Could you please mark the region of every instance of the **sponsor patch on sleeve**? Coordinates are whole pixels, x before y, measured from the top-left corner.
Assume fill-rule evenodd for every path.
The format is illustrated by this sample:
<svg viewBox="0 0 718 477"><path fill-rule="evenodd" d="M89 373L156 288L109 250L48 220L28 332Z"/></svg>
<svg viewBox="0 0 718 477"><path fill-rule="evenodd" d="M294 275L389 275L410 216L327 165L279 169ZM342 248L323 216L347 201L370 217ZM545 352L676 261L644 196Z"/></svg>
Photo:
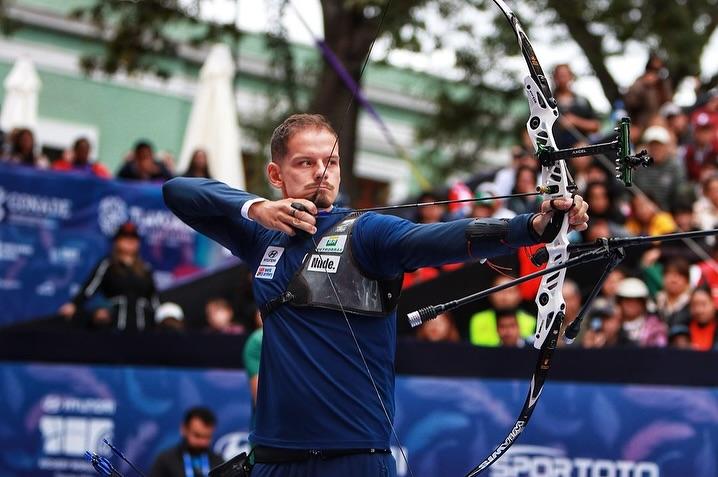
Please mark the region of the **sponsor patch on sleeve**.
<svg viewBox="0 0 718 477"><path fill-rule="evenodd" d="M255 278L264 279L273 279L274 274L277 267L271 266L259 266L255 274Z"/></svg>
<svg viewBox="0 0 718 477"><path fill-rule="evenodd" d="M266 250L261 262L260 261L260 266L271 267L276 266L278 262L284 251L284 247L269 246Z"/></svg>

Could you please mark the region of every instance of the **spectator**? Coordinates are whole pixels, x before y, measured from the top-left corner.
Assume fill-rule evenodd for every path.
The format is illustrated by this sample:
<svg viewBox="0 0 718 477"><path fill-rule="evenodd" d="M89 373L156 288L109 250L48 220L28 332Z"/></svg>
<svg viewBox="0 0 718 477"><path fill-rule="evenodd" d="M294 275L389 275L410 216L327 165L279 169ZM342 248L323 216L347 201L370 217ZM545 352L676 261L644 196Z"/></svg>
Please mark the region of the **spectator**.
<svg viewBox="0 0 718 477"><path fill-rule="evenodd" d="M248 382L251 399L251 404L250 431L254 429L255 425L255 411L257 399L259 376L259 369L263 336L263 323L259 310L255 308L254 318L256 329L250 334L245 343L243 351L243 362L248 378Z"/></svg>
<svg viewBox="0 0 718 477"><path fill-rule="evenodd" d="M492 199L498 196L494 184L489 182L484 182L477 187L476 192L476 198L482 200L474 203L472 216L476 218L513 218L516 214L503 206L503 199Z"/></svg>
<svg viewBox="0 0 718 477"><path fill-rule="evenodd" d="M533 168L525 166L520 166L516 171L515 184L511 194L518 194L523 193L536 192L537 180L536 172ZM530 213L537 212L541 201L540 196L530 196L528 197L516 197L509 199L507 207L516 214Z"/></svg>
<svg viewBox="0 0 718 477"><path fill-rule="evenodd" d="M616 298L618 291L619 284L628 276L626 272L623 268L619 267L611 271L606 279L600 292L599 297L605 300L608 307L615 307L617 302Z"/></svg>
<svg viewBox="0 0 718 477"><path fill-rule="evenodd" d="M626 229L633 235L659 235L674 232L677 227L670 213L661 211L655 203L645 194L639 193L635 193L631 200L631 216L626 223Z"/></svg>
<svg viewBox="0 0 718 477"><path fill-rule="evenodd" d="M683 159L687 177L691 180L697 182L701 181L709 174L715 174L718 169L718 140L717 127L712 124L709 116L706 112L697 115L693 124L694 128L692 141L686 147Z"/></svg>
<svg viewBox="0 0 718 477"><path fill-rule="evenodd" d="M203 407L194 407L187 411L180 429L182 440L178 445L165 450L158 455L152 466L149 477L206 477L211 469L223 463L223 458L210 450L213 435L217 422L215 415L211 410Z"/></svg>
<svg viewBox="0 0 718 477"><path fill-rule="evenodd" d="M526 346L526 341L521 335L517 315L517 310L504 310L498 313L496 317L496 331L499 338L499 347L505 347L522 348Z"/></svg>
<svg viewBox="0 0 718 477"><path fill-rule="evenodd" d="M206 151L203 149L196 149L192 154L189 165L183 176L189 177L212 178L209 169L208 159Z"/></svg>
<svg viewBox="0 0 718 477"><path fill-rule="evenodd" d="M497 171L494 177L495 190L497 194L502 196L510 194L515 185L516 171L519 167L524 166L528 167L535 171L538 171L538 162L534 154L525 149L520 146L514 146L512 149L512 164Z"/></svg>
<svg viewBox="0 0 718 477"><path fill-rule="evenodd" d="M690 300L690 319L689 324L691 347L696 350L703 351L714 349L718 343L716 335L718 331L716 316L716 308L711 295L710 291L703 287L698 287L692 294Z"/></svg>
<svg viewBox="0 0 718 477"><path fill-rule="evenodd" d="M687 325L682 324L672 326L669 330L669 334L668 339L669 343L669 347L673 348L682 349L686 349L691 350L692 346L690 336L690 331Z"/></svg>
<svg viewBox="0 0 718 477"><path fill-rule="evenodd" d="M500 312L507 311L514 312L518 321L521 337L527 337L532 336L536 327L536 318L519 308L521 297L519 290L514 286L494 293L489 296L490 308L475 314L470 318L469 326L470 340L473 345L495 347L500 344L500 338L497 332L497 317ZM492 281L492 286L497 286L511 281L511 277L498 276Z"/></svg>
<svg viewBox="0 0 718 477"><path fill-rule="evenodd" d="M633 122L642 127L646 127L650 119L659 113L660 108L672 98L673 94L671 82L669 78L669 72L661 58L653 52L649 58L644 72L631 86L624 96L625 106Z"/></svg>
<svg viewBox="0 0 718 477"><path fill-rule="evenodd" d="M712 244L711 255L708 259L703 261L698 264L700 271L699 285L708 287L712 294L715 306L718 308L718 241L716 241Z"/></svg>
<svg viewBox="0 0 718 477"><path fill-rule="evenodd" d="M643 140L647 145L647 151L654 161L650 168L641 169L640 174L635 175L634 182L643 192L650 195L662 210L671 210L673 203L677 198L679 192L685 181L684 169L680 166L673 153L674 144L671 135L665 127L656 125L647 128L643 136Z"/></svg>
<svg viewBox="0 0 718 477"><path fill-rule="evenodd" d="M446 213L446 206L436 204L434 205L430 205L418 207L416 211L417 216L415 220L416 222L425 224L442 222ZM440 200L440 197L430 192L425 192L420 195L417 200L418 203L426 203L435 202Z"/></svg>
<svg viewBox="0 0 718 477"><path fill-rule="evenodd" d="M563 324L564 327L573 321L577 317L582 305L582 296L579 288L576 282L570 279L566 278L563 285L562 294L565 304L565 316Z"/></svg>
<svg viewBox="0 0 718 477"><path fill-rule="evenodd" d="M664 104L660 111L660 115L665 119L667 127L674 137L675 143L682 147L686 145L690 140L689 127L690 123L688 115L684 112L682 108L674 103L671 102Z"/></svg>
<svg viewBox="0 0 718 477"><path fill-rule="evenodd" d="M87 138L81 137L76 140L68 157L64 157L56 161L52 165L52 169L60 171L77 171L90 173L97 177L110 179L111 175L108 169L102 164L98 162L91 162L90 157L91 145Z"/></svg>
<svg viewBox="0 0 718 477"><path fill-rule="evenodd" d="M701 190L702 194L694 204L693 208L694 212L694 216L698 226L701 229L712 229L718 226L718 173L707 176L703 181Z"/></svg>
<svg viewBox="0 0 718 477"><path fill-rule="evenodd" d="M687 324L689 317L689 313L688 306L691 294L690 273L690 265L687 260L678 257L667 262L663 268L662 276L663 290L657 293L656 298L656 303L659 317L670 327L677 324Z"/></svg>
<svg viewBox="0 0 718 477"><path fill-rule="evenodd" d="M158 330L171 331L184 331L184 313L181 307L175 303L169 302L160 304L155 313L155 323Z"/></svg>
<svg viewBox="0 0 718 477"><path fill-rule="evenodd" d="M667 327L659 318L647 312L647 303L649 294L647 286L640 279L634 278L625 278L619 285L617 293L617 304L620 309L622 320L622 327L631 342L642 347L664 347L667 343Z"/></svg>
<svg viewBox="0 0 718 477"><path fill-rule="evenodd" d="M205 304L205 315L207 323L207 331L216 333L229 334L241 334L245 332L245 327L239 324L234 321L234 311L231 305L226 299L220 298L212 298Z"/></svg>
<svg viewBox="0 0 718 477"><path fill-rule="evenodd" d="M576 94L572 89L572 85L575 78L568 64L559 64L554 69L553 73L554 87L553 94L558 103L560 114L559 118L554 127L554 137L560 149L568 148L585 139L588 135L598 132L600 128L600 122L589 101L585 98Z"/></svg>
<svg viewBox="0 0 718 477"><path fill-rule="evenodd" d="M134 152L117 173L117 177L122 179L142 181L164 181L169 179L173 176L164 164L154 158L154 154L152 146L149 142L142 140L137 142L134 148Z"/></svg>
<svg viewBox="0 0 718 477"><path fill-rule="evenodd" d="M24 128L20 128L12 131L9 136L9 151L2 159L4 162L43 169L49 168L49 160L43 155L37 155L35 148L36 148L34 134L30 129Z"/></svg>
<svg viewBox="0 0 718 477"><path fill-rule="evenodd" d="M159 303L151 268L140 257L140 237L136 226L130 221L119 227L114 237L110 254L98 263L74 299L60 308L59 314L69 320L81 310L89 300L99 294L106 300L103 306L93 312L90 318L90 326L98 328L113 328L129 331L140 331L154 327L154 311Z"/></svg>
<svg viewBox="0 0 718 477"><path fill-rule="evenodd" d="M583 335L580 342L583 348L629 347L633 345L622 326L621 311L619 307L612 305L609 301L599 298L594 305L588 318L588 328Z"/></svg>
<svg viewBox="0 0 718 477"><path fill-rule="evenodd" d="M418 329L416 335L418 340L430 342L453 342L455 343L460 341L460 336L454 320L453 315L449 312L439 313L436 318L425 323Z"/></svg>
<svg viewBox="0 0 718 477"><path fill-rule="evenodd" d="M706 92L704 99L704 103L693 111L691 115L691 120L694 124L700 114L707 114L714 129L718 129L718 86Z"/></svg>
<svg viewBox="0 0 718 477"><path fill-rule="evenodd" d="M621 226L625 221L625 217L621 212L615 201L615 197L610 193L608 185L604 182L589 182L586 187L585 191L583 195L586 201L590 204L591 216L591 220L598 219L604 219L608 221L610 226L615 230L622 227Z"/></svg>

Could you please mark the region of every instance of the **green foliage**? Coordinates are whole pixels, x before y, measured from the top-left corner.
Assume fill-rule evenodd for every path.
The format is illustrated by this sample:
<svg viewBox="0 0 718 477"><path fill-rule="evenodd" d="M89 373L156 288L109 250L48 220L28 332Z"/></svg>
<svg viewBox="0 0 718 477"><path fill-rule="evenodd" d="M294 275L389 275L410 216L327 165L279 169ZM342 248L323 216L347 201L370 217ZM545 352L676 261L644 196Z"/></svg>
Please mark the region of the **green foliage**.
<svg viewBox="0 0 718 477"><path fill-rule="evenodd" d="M84 56L81 61L83 69L87 72L98 70L111 74L121 71L130 74L138 72L148 72L163 77L169 76L169 71L162 66L158 59L162 55L175 56L180 45L184 43L196 46L229 38L236 43L240 33L232 24L219 24L199 19L200 0L187 1L173 0L103 0L95 2L92 6L75 9L70 13L71 17L89 22L98 28L99 32L104 32L104 50L102 54Z"/></svg>

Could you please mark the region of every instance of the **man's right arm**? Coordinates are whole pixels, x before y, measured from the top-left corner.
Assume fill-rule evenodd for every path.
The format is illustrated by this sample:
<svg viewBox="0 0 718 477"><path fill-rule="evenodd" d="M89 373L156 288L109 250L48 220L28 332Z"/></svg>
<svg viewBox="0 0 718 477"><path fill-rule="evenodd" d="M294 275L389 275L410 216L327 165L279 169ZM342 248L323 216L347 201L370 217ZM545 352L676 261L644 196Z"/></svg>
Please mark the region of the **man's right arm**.
<svg viewBox="0 0 718 477"><path fill-rule="evenodd" d="M221 182L209 179L178 177L165 182L162 189L165 202L167 206L175 215L192 228L216 241L237 255L245 243L249 243L257 230L258 225L246 216L246 205L254 201L262 199L252 194L232 188ZM245 233L233 234L232 231L240 231Z"/></svg>

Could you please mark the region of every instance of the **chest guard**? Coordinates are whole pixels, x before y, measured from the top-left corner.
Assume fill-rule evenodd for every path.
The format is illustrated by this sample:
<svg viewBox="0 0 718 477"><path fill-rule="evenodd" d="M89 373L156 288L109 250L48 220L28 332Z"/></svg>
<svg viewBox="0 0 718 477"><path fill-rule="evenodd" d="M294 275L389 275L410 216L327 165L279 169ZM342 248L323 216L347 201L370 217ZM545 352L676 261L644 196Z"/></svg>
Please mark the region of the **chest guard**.
<svg viewBox="0 0 718 477"><path fill-rule="evenodd" d="M375 316L385 316L396 308L401 290L403 277L389 280L376 280L365 275L356 262L352 249L352 231L359 214L352 213L338 223L318 241L316 248L305 256L300 269L292 278L285 293L268 303L262 311L271 312L283 303L289 303L294 306L323 308L341 311L342 307L347 312ZM341 306L337 300L337 294L340 298Z"/></svg>

